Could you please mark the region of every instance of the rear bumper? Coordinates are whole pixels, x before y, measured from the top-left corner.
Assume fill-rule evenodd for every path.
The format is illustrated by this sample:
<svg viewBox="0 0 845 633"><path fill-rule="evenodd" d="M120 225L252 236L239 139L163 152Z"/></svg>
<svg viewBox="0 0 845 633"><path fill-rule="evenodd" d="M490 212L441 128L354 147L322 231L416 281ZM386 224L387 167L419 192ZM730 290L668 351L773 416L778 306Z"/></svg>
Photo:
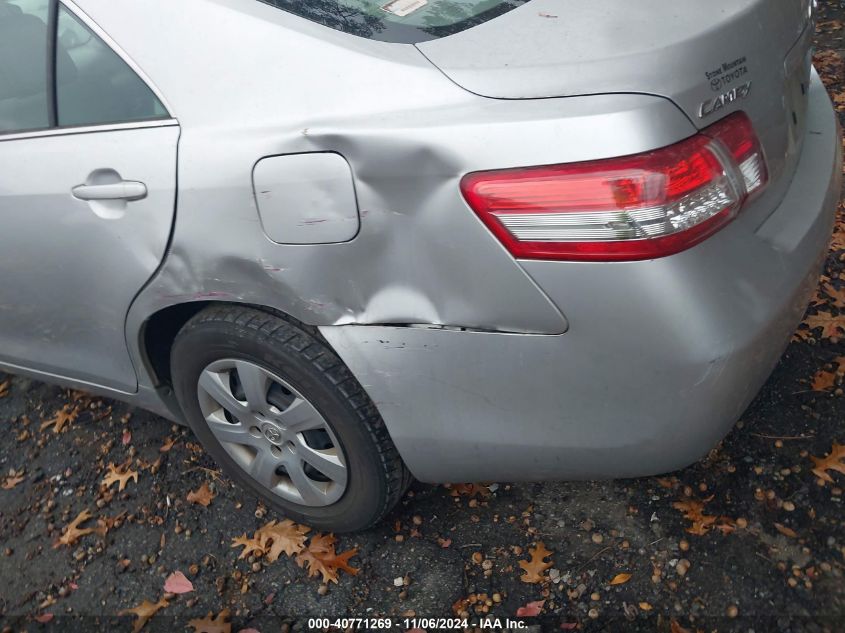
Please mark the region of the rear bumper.
<svg viewBox="0 0 845 633"><path fill-rule="evenodd" d="M640 476L675 470L699 458L727 433L770 374L802 315L815 285L826 253L841 186L841 147L837 122L824 88L816 79L811 90L808 131L799 165L787 195L761 225L759 213L748 213L709 240L684 253L659 260L613 264L522 262L524 268L570 320L570 331L558 336L490 333L407 327L347 326L322 327L322 332L372 396L410 470L422 481L525 480Z"/></svg>

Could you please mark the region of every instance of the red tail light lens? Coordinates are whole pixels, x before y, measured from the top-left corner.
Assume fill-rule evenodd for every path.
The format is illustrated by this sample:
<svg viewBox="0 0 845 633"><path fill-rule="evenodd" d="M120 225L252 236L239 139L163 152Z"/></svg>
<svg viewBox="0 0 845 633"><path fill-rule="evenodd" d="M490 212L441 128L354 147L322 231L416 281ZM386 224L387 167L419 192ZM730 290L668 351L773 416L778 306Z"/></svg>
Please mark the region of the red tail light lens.
<svg viewBox="0 0 845 633"><path fill-rule="evenodd" d="M686 141L657 151L618 159L468 174L460 185L469 206L516 258L595 261L625 261L657 258L685 250L712 235L735 217L749 194L763 187L767 178L761 147L745 114L738 114Z"/></svg>
<svg viewBox="0 0 845 633"><path fill-rule="evenodd" d="M753 195L765 185L768 177L767 170L761 147L754 131L750 120L745 113L737 113L708 128L703 133L709 137L719 141L729 150L742 175L747 195Z"/></svg>

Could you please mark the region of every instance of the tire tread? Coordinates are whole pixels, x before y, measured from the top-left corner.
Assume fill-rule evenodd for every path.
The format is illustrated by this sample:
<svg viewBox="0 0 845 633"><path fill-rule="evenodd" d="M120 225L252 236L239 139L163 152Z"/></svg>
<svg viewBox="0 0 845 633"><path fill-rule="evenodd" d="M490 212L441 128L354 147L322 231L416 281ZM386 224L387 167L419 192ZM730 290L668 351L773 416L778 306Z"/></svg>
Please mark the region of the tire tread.
<svg viewBox="0 0 845 633"><path fill-rule="evenodd" d="M195 315L183 328L180 334L210 324L223 322L252 331L272 345L286 349L304 359L333 385L348 403L362 425L367 431L377 451L385 477L386 493L381 501L380 510L367 527L377 524L398 502L409 486L413 479L390 436L387 428L375 405L360 383L315 328L311 329L279 314L265 312L256 308L226 305L209 307Z"/></svg>

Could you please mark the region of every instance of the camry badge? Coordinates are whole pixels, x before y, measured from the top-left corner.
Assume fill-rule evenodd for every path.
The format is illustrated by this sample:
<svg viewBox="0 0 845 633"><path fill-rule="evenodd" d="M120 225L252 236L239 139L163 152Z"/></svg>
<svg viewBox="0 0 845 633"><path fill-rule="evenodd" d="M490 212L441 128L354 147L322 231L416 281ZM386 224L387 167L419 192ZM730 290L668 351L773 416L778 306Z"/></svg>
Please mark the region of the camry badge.
<svg viewBox="0 0 845 633"><path fill-rule="evenodd" d="M699 118L705 118L720 110L730 104L748 97L751 91L752 83L750 81L716 97L708 100L702 103L699 108Z"/></svg>

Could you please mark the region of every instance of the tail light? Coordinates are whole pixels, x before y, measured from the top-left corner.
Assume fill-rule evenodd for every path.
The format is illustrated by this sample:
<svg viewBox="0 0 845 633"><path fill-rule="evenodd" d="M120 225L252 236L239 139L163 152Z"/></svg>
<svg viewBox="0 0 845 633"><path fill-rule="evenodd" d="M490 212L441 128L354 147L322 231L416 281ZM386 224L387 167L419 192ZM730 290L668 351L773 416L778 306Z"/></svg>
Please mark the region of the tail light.
<svg viewBox="0 0 845 633"><path fill-rule="evenodd" d="M676 253L696 245L732 221L748 198L766 186L767 174L762 149L746 114L737 113L683 142L656 151L621 158L569 164L473 173L463 178L461 186L464 197L483 222L516 258L597 261L627 261L658 258Z"/></svg>

